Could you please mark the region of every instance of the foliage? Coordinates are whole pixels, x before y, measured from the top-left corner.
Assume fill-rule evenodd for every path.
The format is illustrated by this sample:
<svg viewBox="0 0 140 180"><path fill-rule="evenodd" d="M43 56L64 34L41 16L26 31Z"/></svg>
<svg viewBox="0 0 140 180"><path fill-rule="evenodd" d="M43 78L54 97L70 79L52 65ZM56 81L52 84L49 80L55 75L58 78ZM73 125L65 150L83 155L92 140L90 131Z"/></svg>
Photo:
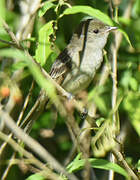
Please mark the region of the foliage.
<svg viewBox="0 0 140 180"><path fill-rule="evenodd" d="M0 66L1 70L0 75L0 111L5 111L16 121L21 118L21 122L16 124L26 132L27 124L34 118L36 118L30 135L51 153L61 163L69 159L67 169L70 174L75 172L81 177L86 168L87 159L93 169L97 170L97 179L102 179L106 176L103 170L107 171L111 170L115 172L115 180L122 178L129 179L131 170L138 178L139 165L139 160L140 112L140 27L140 8L139 10L140 0L112 1L103 0L99 1L83 0L78 1L56 0L45 0L37 3L31 2L31 4L15 1L12 6L9 1L1 0L0 5L1 9L0 14ZM105 48L104 62L96 74L93 81L85 91L78 94L75 98L76 102L67 101L67 99L62 96L63 92L66 96L70 95L54 84L54 82L46 77L44 71L49 72L51 66L60 52L63 50L68 43L73 32L76 28L80 21L90 17L97 18L105 23L109 25L118 27L118 32L119 36L115 33L111 35ZM36 156L37 162L27 158L23 151L20 155L18 154L14 156L13 163L17 168L10 167L7 175L7 179L28 179L26 180L45 179L40 172L45 171L40 163L45 163ZM1 170L0 175L4 180L5 167L9 167L7 161L11 158L13 151L8 145L6 149L1 147L0 156L3 154L0 166ZM89 114L95 114L91 117L86 117L90 126L82 128L81 124L85 121L80 118L81 110L83 106L89 108ZM122 154L123 160L120 164L119 156L116 157L116 163L110 162L109 155L107 155L120 145L119 153ZM41 87L51 100L46 108L46 102L40 107L40 103L42 99L37 100ZM85 150L81 153L81 149L86 148L87 138L80 140L83 134L89 132L90 144L86 155L84 154ZM50 169L52 176L59 176L60 179L67 179L65 172ZM115 53L112 48L116 49L117 65L115 67L117 72L115 75L113 58ZM76 153L71 157L67 156L69 151L76 146ZM7 32L3 26L3 19L7 22L10 29ZM38 103L36 109L30 118L30 111L36 102ZM1 131L5 133L3 123L0 116L0 125ZM129 170L125 167L124 163L130 164ZM11 30L15 35L15 41L10 33ZM1 134L1 144L3 147L3 139ZM8 94L2 92L5 88ZM8 152L7 158L3 152ZM28 23L24 26L23 20ZM18 173L15 178L13 173ZM20 143L15 139L16 144ZM29 153L31 151L25 147ZM127 162L127 158L132 160ZM119 141L116 136L120 137ZM112 105L114 101L116 105ZM20 168L22 172L18 172Z"/></svg>
<svg viewBox="0 0 140 180"><path fill-rule="evenodd" d="M128 174L124 171L125 170L117 165L117 164L109 162L109 161L103 159L91 158L90 157L89 162L90 162L92 167L95 168L108 170L112 170L116 172L121 174L127 178L128 178ZM82 161L79 156L80 156L80 154L71 162L73 163L69 164L67 168L69 172L77 171L83 168L85 163L85 160L82 159Z"/></svg>

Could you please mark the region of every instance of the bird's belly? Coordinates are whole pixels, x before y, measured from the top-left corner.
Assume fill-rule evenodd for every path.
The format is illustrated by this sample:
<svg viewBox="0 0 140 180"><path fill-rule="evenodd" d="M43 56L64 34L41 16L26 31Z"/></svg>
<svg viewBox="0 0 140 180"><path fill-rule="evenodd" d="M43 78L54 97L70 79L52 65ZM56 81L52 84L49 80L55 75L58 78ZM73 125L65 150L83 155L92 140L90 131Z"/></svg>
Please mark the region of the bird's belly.
<svg viewBox="0 0 140 180"><path fill-rule="evenodd" d="M74 75L68 74L65 80L62 85L63 88L67 91L73 94L75 94L82 90L86 89L91 81L92 79L90 76L85 73L81 72L83 73L78 73Z"/></svg>
<svg viewBox="0 0 140 180"><path fill-rule="evenodd" d="M73 94L75 94L82 90L86 89L92 80L96 72L96 71L99 67L101 63L103 58L102 57L102 53L101 49L97 54L94 52L91 53L91 52L86 51L83 59L80 65L76 62L77 58L76 57L76 61L74 57L73 56L73 61L74 67L73 67L71 72L68 73L62 85L63 88L67 91ZM80 61L79 62L80 64Z"/></svg>

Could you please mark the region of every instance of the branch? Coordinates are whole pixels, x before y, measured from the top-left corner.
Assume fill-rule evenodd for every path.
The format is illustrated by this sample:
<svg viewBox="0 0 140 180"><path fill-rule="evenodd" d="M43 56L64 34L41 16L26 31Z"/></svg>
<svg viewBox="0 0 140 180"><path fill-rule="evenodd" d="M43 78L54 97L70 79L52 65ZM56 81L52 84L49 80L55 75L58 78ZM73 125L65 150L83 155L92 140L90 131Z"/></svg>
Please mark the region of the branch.
<svg viewBox="0 0 140 180"><path fill-rule="evenodd" d="M116 149L118 148L114 148L113 150L112 148L112 153L113 153L117 160L117 161L121 162L123 166L127 171L129 175L134 179L132 180L139 180L139 179L132 169L128 164L126 160L124 158L121 152Z"/></svg>
<svg viewBox="0 0 140 180"><path fill-rule="evenodd" d="M54 180L58 178L59 179L58 175L54 173L41 162L37 159L30 153L25 150L12 139L9 139L9 137L3 133L1 131L0 134L0 138L3 139L3 140L8 142L15 150L16 151L17 151L21 153L26 157L28 157L26 158L33 160L30 162L40 169L42 169L46 171L47 177L52 178L50 179ZM6 176L6 173L5 174Z"/></svg>
<svg viewBox="0 0 140 180"><path fill-rule="evenodd" d="M111 46L112 56L113 56L112 59L113 68L111 69L113 69L112 78L113 82L112 97L112 109L114 109L116 105L117 99L117 55L122 39L122 34L119 32L114 32L115 41L114 45L113 42ZM134 1L132 0L130 0L128 5L125 10L124 13L123 17L125 18L129 18L130 16L131 11L132 7ZM116 117L117 117L117 115L115 112L113 115L113 123L112 123L114 127L114 131L118 122L119 123ZM114 171L110 171L109 174L109 180L113 180L114 178ZM115 158L113 154L111 156L112 159L111 160L113 163L115 160ZM118 4L114 4L116 5L116 13L118 13ZM117 131L116 130L117 135L119 132L117 132L118 131L120 130L118 128ZM116 14L116 18L118 18L118 14Z"/></svg>
<svg viewBox="0 0 140 180"><path fill-rule="evenodd" d="M63 173L71 179L76 180L78 179L73 175L68 174L64 168L65 167L61 166L59 162L51 156L49 152L48 152L36 141L25 133L24 132L24 131L17 126L9 115L9 114L1 110L0 112L1 120L2 120L6 123L5 124L11 131L15 136L21 140L34 152L43 160L51 165L51 167L52 167L60 173Z"/></svg>

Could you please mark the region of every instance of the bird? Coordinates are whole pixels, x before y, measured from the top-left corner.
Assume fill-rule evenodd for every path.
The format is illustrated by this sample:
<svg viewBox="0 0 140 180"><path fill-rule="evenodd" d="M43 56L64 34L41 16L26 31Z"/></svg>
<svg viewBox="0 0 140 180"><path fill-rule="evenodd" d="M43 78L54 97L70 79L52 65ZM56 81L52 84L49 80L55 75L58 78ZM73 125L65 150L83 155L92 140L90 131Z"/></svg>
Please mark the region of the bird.
<svg viewBox="0 0 140 180"><path fill-rule="evenodd" d="M74 33L70 41L70 42L66 47L58 56L52 66L50 72L50 76L56 81L68 92L74 95L83 90L86 89L93 79L95 75L97 70L100 66L103 60L103 48L105 47L109 33L112 31L117 29L117 27L113 27L105 24L101 21L97 19L90 18L85 21L82 21L81 23Z"/></svg>
<svg viewBox="0 0 140 180"><path fill-rule="evenodd" d="M110 32L117 29L117 27L110 26L105 24L101 21L92 17L81 22L76 30L73 34L71 39L69 43L64 49L58 56L52 65L50 72L50 76L69 93L73 96L72 97L79 93L81 91L86 89L89 85L93 79L95 75L98 68L100 67L103 60L103 50L107 42L107 39ZM25 119L25 123L29 118L29 124L27 128L29 132L33 123L39 116L44 108L43 107L47 105L49 101L49 100L46 94L46 91L42 90L41 90L38 98L36 102ZM83 113L83 115L87 113L86 109ZM38 113L37 114L32 112L36 111ZM30 116L34 116L31 119Z"/></svg>

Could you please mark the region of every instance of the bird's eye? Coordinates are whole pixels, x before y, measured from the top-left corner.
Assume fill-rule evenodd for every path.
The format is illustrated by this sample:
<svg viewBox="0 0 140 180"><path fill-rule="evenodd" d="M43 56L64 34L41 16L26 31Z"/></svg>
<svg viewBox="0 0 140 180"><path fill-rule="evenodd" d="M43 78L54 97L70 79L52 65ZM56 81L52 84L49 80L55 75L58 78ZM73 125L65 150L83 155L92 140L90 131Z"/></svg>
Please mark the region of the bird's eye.
<svg viewBox="0 0 140 180"><path fill-rule="evenodd" d="M96 34L100 32L98 31L100 30L96 29L92 31Z"/></svg>

